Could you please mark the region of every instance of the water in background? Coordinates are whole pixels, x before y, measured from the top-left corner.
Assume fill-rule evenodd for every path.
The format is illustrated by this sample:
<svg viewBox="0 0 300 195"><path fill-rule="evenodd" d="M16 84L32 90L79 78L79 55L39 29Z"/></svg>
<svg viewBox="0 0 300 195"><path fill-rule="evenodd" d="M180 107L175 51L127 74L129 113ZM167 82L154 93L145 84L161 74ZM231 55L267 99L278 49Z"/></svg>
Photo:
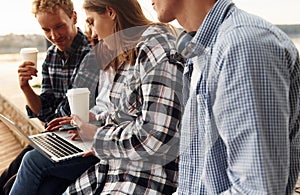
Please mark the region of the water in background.
<svg viewBox="0 0 300 195"><path fill-rule="evenodd" d="M298 49L299 53L300 51L300 35L293 35L295 36L291 36L291 38L294 43Z"/></svg>
<svg viewBox="0 0 300 195"><path fill-rule="evenodd" d="M17 71L20 64L20 57L19 53L15 53L17 54L0 54L0 94L10 101L14 103L18 107L25 113L25 99L22 92L19 87ZM38 56L38 62L37 66L38 72L38 76L33 78L34 79L30 81L31 86L36 85L41 83L42 76L41 75L42 67L41 67L44 59L46 55L46 53L39 53ZM299 51L300 51L300 33L299 35L295 35L291 38L295 44ZM35 92L39 94L40 90L39 88L34 88Z"/></svg>
<svg viewBox="0 0 300 195"><path fill-rule="evenodd" d="M15 54L0 54L0 94L12 103L24 113L26 113L25 104L26 106L26 101L22 92L20 88L19 89L18 72L17 74L18 67L21 63L21 59L19 53ZM33 86L41 83L42 77L41 73L42 71L42 67L41 67L44 59L46 55L46 53L41 53L41 51L38 55L38 61L37 66L38 72L38 76L33 78L34 79L29 82ZM40 92L40 88L34 88L34 90L38 95Z"/></svg>
<svg viewBox="0 0 300 195"><path fill-rule="evenodd" d="M17 69L20 64L20 57L19 53L15 53L17 54L0 54L0 88L5 85L9 84L9 82L3 82L8 80L16 83L16 79L18 79L17 74ZM45 52L44 52L38 54L38 63L37 67L38 67L39 76L38 77L33 79L32 84L36 84L41 82L41 76L40 78L41 72L41 67L46 54ZM296 35L290 36L292 40L300 52L300 34Z"/></svg>
<svg viewBox="0 0 300 195"><path fill-rule="evenodd" d="M14 80L19 78L18 77L17 73L18 67L21 63L21 59L19 53L15 53L17 54L0 54L0 87L1 89L2 85L7 85L8 83L4 82L3 84L4 78L6 82L6 79ZM42 69L42 67L41 67L46 54L45 52L41 52L39 53L38 54L38 61L37 65L38 73L38 77L33 78L33 80L29 82L31 82L31 84L37 84L41 82L41 77L40 77Z"/></svg>

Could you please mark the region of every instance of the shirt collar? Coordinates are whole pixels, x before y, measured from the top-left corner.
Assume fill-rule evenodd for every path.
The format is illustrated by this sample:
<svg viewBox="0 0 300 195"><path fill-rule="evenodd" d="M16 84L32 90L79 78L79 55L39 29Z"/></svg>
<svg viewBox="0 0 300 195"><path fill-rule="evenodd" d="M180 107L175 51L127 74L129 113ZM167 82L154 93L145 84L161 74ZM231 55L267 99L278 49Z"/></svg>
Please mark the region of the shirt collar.
<svg viewBox="0 0 300 195"><path fill-rule="evenodd" d="M191 41L189 45L192 49L193 53L192 52L192 56L199 55L199 51L201 53L209 50L209 48L214 41L214 39L217 33L219 28L225 19L229 16L233 9L231 8L235 5L234 4L231 0L218 0L209 12L205 18L202 24L194 37Z"/></svg>

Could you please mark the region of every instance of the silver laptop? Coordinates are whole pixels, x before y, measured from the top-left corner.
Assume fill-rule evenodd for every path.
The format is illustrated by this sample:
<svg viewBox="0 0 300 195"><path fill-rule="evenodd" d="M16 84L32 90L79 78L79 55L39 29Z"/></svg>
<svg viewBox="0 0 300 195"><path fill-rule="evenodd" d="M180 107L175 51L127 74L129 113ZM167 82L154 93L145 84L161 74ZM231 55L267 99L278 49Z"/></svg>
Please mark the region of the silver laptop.
<svg viewBox="0 0 300 195"><path fill-rule="evenodd" d="M4 123L11 129L21 136L21 137L25 138L27 142L49 159L54 162L58 162L76 157L81 156L86 152L90 151L92 144L92 140L86 141L88 140L83 140L79 138L75 140L70 139L72 135L67 133L66 131L62 131L48 132L32 135L28 135L12 121L6 117L0 114L0 120Z"/></svg>

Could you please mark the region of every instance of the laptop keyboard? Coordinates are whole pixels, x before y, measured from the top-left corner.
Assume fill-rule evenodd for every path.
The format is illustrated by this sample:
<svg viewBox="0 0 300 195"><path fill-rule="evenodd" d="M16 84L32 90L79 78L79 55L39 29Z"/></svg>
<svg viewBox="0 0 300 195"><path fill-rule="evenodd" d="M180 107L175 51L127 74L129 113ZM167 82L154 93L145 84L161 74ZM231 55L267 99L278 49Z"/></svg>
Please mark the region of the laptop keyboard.
<svg viewBox="0 0 300 195"><path fill-rule="evenodd" d="M68 142L60 137L53 133L51 134L40 134L44 136L40 136L30 138L36 143L45 148L52 153L58 158L59 158L75 154L79 152L83 152L83 150L82 150Z"/></svg>

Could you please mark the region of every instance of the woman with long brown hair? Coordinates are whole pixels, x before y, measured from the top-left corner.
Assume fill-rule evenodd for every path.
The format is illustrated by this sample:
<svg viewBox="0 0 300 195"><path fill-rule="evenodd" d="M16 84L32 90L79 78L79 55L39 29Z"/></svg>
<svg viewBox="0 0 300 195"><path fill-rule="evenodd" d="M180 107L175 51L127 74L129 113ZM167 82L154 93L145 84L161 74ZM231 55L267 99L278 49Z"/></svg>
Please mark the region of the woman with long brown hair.
<svg viewBox="0 0 300 195"><path fill-rule="evenodd" d="M79 136L83 139L93 139L93 146L90 153L98 157L101 161L87 171L68 188L64 194L171 194L176 191L177 184L179 127L182 109L181 99L182 95L182 77L183 65L178 60L175 48L175 37L168 25L151 22L145 17L137 0L85 0L83 7L86 13L87 21L97 35L114 55L108 63L102 65L102 71L112 67L115 73L109 96L114 109L107 115L104 125L100 127L84 122L76 115L72 115L72 121L78 125L79 130L74 132L74 137ZM46 178L50 172L44 173L40 171L43 167L30 165L35 164L34 159L25 158L20 169L21 174L17 178L17 182L21 189L31 184L29 179L20 176L30 173L38 178Z"/></svg>

